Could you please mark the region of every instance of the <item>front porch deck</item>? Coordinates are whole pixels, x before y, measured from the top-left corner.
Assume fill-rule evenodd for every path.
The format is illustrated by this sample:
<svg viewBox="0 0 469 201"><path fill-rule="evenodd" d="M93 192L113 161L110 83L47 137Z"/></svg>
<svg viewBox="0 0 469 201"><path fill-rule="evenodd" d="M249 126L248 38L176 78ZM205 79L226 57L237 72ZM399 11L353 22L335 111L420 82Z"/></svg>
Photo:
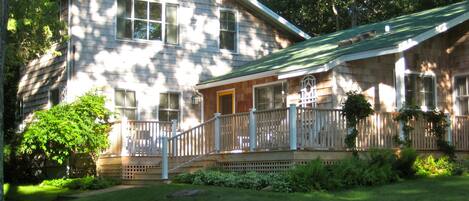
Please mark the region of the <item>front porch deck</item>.
<svg viewBox="0 0 469 201"><path fill-rule="evenodd" d="M127 180L156 180L171 174L194 170L211 166L215 166L232 171L255 171L264 172L283 171L296 164L305 162L319 157L330 163L351 154L346 148L344 140L347 135L345 121L340 110L328 109L297 108L293 105L287 108L228 115L217 115L212 119L200 125L185 131L178 131L175 122L133 121L116 123L110 136L111 144L110 148L100 159L98 163L98 172L102 175L117 177ZM360 123L358 129L357 146L360 151L365 151L371 148L397 148L393 138L400 135L400 123L393 120L394 113L376 113ZM449 116L451 120L451 126L446 135L447 140L455 146L459 156L467 155L469 151L469 117ZM415 129L411 132L412 146L422 153L437 152L436 138L428 130L426 121L422 119L412 122Z"/></svg>

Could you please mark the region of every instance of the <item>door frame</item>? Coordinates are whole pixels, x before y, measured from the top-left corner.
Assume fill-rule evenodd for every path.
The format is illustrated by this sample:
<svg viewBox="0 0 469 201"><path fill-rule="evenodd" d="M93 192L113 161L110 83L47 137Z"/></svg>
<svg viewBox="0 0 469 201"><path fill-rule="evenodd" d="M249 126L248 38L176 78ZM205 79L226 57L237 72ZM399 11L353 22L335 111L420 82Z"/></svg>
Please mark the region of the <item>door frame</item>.
<svg viewBox="0 0 469 201"><path fill-rule="evenodd" d="M220 113L220 101L219 101L221 96L228 95L232 95L232 107L233 111L232 114L235 114L236 112L236 106L235 102L236 98L235 94L235 90L233 87L232 89L228 89L219 91L216 92L216 103L217 107L216 109L217 113Z"/></svg>

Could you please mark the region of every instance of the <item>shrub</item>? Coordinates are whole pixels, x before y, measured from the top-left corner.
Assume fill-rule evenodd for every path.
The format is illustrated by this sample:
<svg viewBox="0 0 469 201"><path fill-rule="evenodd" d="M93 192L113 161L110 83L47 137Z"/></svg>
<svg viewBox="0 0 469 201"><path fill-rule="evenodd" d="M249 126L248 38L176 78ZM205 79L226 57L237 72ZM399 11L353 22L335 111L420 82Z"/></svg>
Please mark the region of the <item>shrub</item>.
<svg viewBox="0 0 469 201"><path fill-rule="evenodd" d="M416 175L421 176L451 176L454 168L454 165L447 156L436 159L431 155L427 156L429 157L422 157L424 158L418 157L415 162L414 167L416 170Z"/></svg>
<svg viewBox="0 0 469 201"><path fill-rule="evenodd" d="M290 185L289 178L284 174L262 174L254 172L249 172L244 174L228 172L224 172L215 170L205 170L203 171L198 171L194 173L184 173L179 175L175 177L174 181L177 183L183 183L199 185L209 185L227 187L239 188L256 190L260 190L270 186L271 191L280 192L291 192L292 190Z"/></svg>
<svg viewBox="0 0 469 201"><path fill-rule="evenodd" d="M61 179L45 180L39 185L44 186L52 186L60 188L76 189L87 190L94 190L107 188L116 185L120 183L116 180L107 178L95 177L82 177L84 178L65 179Z"/></svg>
<svg viewBox="0 0 469 201"><path fill-rule="evenodd" d="M411 148L402 148L400 152L397 159L394 164L394 169L396 170L400 177L405 178L413 177L415 174L414 164L417 158L417 153L415 149Z"/></svg>
<svg viewBox="0 0 469 201"><path fill-rule="evenodd" d="M328 185L329 173L320 159L317 159L310 162L305 165L299 165L292 169L289 173L291 183L294 191L306 192L314 190L319 190L328 189Z"/></svg>

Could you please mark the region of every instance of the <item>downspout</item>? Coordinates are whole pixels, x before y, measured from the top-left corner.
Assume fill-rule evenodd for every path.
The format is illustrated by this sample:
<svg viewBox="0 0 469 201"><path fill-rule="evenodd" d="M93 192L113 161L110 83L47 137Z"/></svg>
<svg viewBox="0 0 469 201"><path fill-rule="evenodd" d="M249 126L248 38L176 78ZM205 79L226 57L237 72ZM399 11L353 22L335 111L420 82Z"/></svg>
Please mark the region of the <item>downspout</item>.
<svg viewBox="0 0 469 201"><path fill-rule="evenodd" d="M201 122L199 123L203 123L205 121L204 116L204 98L203 94L198 91L198 90L194 88L194 90L195 94L196 94L201 97L201 103L200 110L201 118Z"/></svg>
<svg viewBox="0 0 469 201"><path fill-rule="evenodd" d="M65 102L69 102L70 98L69 95L71 76L72 78L71 65L71 59L72 49L71 47L72 43L71 24L71 1L73 0L68 0L67 2L68 6L67 11L67 33L69 37L68 42L67 40L67 45L66 70L67 77L66 82L66 87Z"/></svg>

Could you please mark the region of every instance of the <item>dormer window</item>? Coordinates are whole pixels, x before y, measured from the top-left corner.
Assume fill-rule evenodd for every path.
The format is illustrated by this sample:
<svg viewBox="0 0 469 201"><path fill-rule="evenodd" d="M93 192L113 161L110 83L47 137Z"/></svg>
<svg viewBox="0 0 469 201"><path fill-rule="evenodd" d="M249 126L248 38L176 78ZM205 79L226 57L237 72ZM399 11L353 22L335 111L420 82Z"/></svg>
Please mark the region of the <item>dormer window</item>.
<svg viewBox="0 0 469 201"><path fill-rule="evenodd" d="M236 52L237 50L237 35L238 29L236 13L234 10L223 9L221 10L220 11L220 39L219 37L220 42L219 44L221 49L230 50L228 51Z"/></svg>
<svg viewBox="0 0 469 201"><path fill-rule="evenodd" d="M118 0L117 25L117 38L120 39L141 40L148 41L164 41L169 44L178 44L178 20L177 15L178 6L174 4L170 4L162 2L150 0Z"/></svg>

